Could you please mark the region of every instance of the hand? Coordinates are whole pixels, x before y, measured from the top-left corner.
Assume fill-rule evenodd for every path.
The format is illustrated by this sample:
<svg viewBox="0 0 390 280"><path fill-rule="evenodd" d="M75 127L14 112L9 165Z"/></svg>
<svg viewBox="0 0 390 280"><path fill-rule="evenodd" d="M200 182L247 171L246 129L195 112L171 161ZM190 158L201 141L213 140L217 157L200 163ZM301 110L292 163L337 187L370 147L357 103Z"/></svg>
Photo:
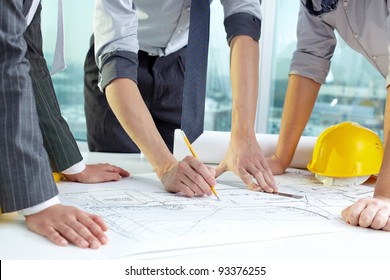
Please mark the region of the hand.
<svg viewBox="0 0 390 280"><path fill-rule="evenodd" d="M161 181L167 191L176 193L180 192L189 197L208 195L209 197L212 193L210 186L215 186L216 182L215 177L215 170L212 168L205 165L201 162L195 158L191 156L187 156L185 159L177 163L168 168L166 172L160 176Z"/></svg>
<svg viewBox="0 0 390 280"><path fill-rule="evenodd" d="M273 175L280 175L284 173L287 168L287 166L285 166L280 158L275 155L271 155L273 156L266 158L266 161L268 165L271 170Z"/></svg>
<svg viewBox="0 0 390 280"><path fill-rule="evenodd" d="M366 228L381 229L386 231L390 231L390 199L386 197L382 197L378 196L373 198L364 198L359 200L354 204L346 208L342 212L342 217L344 221L352 225Z"/></svg>
<svg viewBox="0 0 390 280"><path fill-rule="evenodd" d="M108 240L104 232L108 229L103 220L99 217L85 212L74 207L58 204L32 215L26 216L26 224L29 229L41 235L46 237L54 243L60 246L66 246L70 242L81 248L89 248L96 249L108 242Z"/></svg>
<svg viewBox="0 0 390 280"><path fill-rule="evenodd" d="M230 142L228 149L222 162L216 167L216 177L228 170L230 170L240 177L243 182L247 185L249 189L257 191L276 192L278 190L270 168L268 166L261 149L255 137L249 139L249 137L238 142ZM252 180L253 177L255 181Z"/></svg>
<svg viewBox="0 0 390 280"><path fill-rule="evenodd" d="M82 172L75 174L68 175L63 174L64 177L69 181L77 182L82 183L96 183L112 181L117 181L121 179L121 177L128 177L130 174L122 168L112 165L106 163L104 164L96 164L86 165L86 168Z"/></svg>

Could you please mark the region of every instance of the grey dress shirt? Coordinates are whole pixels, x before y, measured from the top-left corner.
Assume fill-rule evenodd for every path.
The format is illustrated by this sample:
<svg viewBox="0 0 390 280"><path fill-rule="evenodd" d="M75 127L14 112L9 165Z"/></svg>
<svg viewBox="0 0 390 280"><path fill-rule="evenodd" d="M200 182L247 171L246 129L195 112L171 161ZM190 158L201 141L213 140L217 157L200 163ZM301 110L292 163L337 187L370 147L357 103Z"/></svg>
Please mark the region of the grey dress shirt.
<svg viewBox="0 0 390 280"><path fill-rule="evenodd" d="M364 56L386 79L386 85L390 85L389 68L389 50L388 52L390 28L389 16L390 0L340 0L336 10L317 17L310 15L302 3L300 9L297 30L298 43L290 67L290 74L296 74L310 78L319 83L324 83L330 67L330 61L333 55L336 44L335 29L346 43L353 49Z"/></svg>
<svg viewBox="0 0 390 280"><path fill-rule="evenodd" d="M137 55L138 49L147 52L151 55L166 56L182 48L187 45L191 0L96 0L94 22L95 46L95 54L97 63L100 70L99 86L102 90L113 80L117 78L129 78L137 82L137 68L138 64ZM224 21L228 43L236 35L250 35L256 40L260 39L261 20L260 5L262 0L221 0L224 10Z"/></svg>

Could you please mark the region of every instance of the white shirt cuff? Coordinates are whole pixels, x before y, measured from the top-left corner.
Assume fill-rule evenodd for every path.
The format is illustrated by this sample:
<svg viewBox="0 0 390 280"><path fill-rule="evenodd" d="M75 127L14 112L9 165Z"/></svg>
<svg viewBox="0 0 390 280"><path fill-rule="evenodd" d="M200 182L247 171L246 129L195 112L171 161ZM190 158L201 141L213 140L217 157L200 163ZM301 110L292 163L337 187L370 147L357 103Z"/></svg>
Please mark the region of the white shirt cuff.
<svg viewBox="0 0 390 280"><path fill-rule="evenodd" d="M49 207L58 204L60 204L60 200L59 200L58 196L56 196L48 200L34 206L17 211L20 212L18 213L25 216L30 215L32 215L44 210Z"/></svg>
<svg viewBox="0 0 390 280"><path fill-rule="evenodd" d="M86 166L82 161L77 163L72 166L61 172L62 173L66 175L71 175L79 173L85 170Z"/></svg>

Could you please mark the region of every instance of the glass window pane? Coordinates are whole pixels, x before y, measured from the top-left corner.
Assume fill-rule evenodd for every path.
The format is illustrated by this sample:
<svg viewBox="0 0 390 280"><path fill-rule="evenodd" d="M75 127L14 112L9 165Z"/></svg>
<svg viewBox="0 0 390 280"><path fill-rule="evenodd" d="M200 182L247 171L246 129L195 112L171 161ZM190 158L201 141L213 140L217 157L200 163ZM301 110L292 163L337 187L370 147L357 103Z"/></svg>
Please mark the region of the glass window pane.
<svg viewBox="0 0 390 280"><path fill-rule="evenodd" d="M89 39L92 33L92 20L94 0L84 0L80 1L63 1L64 22L65 32L65 53L67 68L63 71L52 76L53 81L62 114L68 123L74 135L77 140L86 140L86 124L84 111L83 82L83 69L84 59L89 46ZM42 29L44 45L44 54L50 70L52 64L57 34L57 1L47 0L42 0Z"/></svg>
<svg viewBox="0 0 390 280"><path fill-rule="evenodd" d="M65 36L65 50L67 69L53 76L53 82L60 105L62 114L67 121L76 139L81 140L86 140L86 126L83 106L84 102L83 93L83 65L89 42L89 38L92 32L93 0L84 0L80 2L74 1L63 1ZM230 130L231 116L231 88L229 74L229 55L230 51L226 41L226 35L223 24L223 9L219 1L213 1L211 8L212 10L208 69L205 126L205 130ZM44 40L44 54L50 69L52 63L56 41L57 27L57 1L42 0L42 29Z"/></svg>
<svg viewBox="0 0 390 280"><path fill-rule="evenodd" d="M210 38L208 66L206 93L205 118L205 122L204 126L205 130L230 131L231 123L231 92L229 56L230 56L230 49L226 40L226 34L223 23L224 19L223 9L221 3L218 1L213 1L211 5Z"/></svg>
<svg viewBox="0 0 390 280"><path fill-rule="evenodd" d="M347 120L354 121L375 131L379 136L383 138L383 117L386 94L384 78L375 70L365 58L351 49L340 37L332 60L330 72L326 80L326 84L322 86L310 120L303 135L317 135L328 126ZM299 1L293 0L278 0L275 18L275 35L272 71L271 101L269 109L268 133L279 133L281 115L283 107L284 97L287 86L289 66L292 54L296 46L296 27L299 5Z"/></svg>

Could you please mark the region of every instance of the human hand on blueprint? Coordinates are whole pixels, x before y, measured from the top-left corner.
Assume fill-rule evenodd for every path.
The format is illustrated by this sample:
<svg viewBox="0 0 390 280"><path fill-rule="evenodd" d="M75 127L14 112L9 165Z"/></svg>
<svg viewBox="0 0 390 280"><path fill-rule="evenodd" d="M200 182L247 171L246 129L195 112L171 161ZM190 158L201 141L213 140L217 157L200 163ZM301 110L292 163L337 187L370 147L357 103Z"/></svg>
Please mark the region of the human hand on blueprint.
<svg viewBox="0 0 390 280"><path fill-rule="evenodd" d="M257 191L276 192L278 189L271 170L266 161L262 150L255 137L248 137L246 138L231 140L229 146L222 162L216 167L216 177L229 170L233 172L240 177L243 182L247 185L249 189Z"/></svg>
<svg viewBox="0 0 390 280"><path fill-rule="evenodd" d="M46 237L54 243L60 246L65 246L69 244L69 242L81 248L87 248L96 249L108 242L105 232L108 228L100 217L90 214L71 206L65 206L60 204L56 204L41 211L35 214L26 216L26 224L29 229L41 235Z"/></svg>
<svg viewBox="0 0 390 280"><path fill-rule="evenodd" d="M216 182L215 177L215 172L214 168L209 167L204 164L197 159L192 156L187 156L181 161L171 166L161 175L159 177L164 186L167 191L176 193L180 192L184 194L185 196L190 197L208 195L209 197L212 193L210 186L215 186Z"/></svg>
<svg viewBox="0 0 390 280"><path fill-rule="evenodd" d="M377 196L372 198L364 198L359 200L352 205L346 208L342 212L342 217L344 221L352 225L367 228L379 229L387 231L390 231L390 198L385 197L381 196Z"/></svg>
<svg viewBox="0 0 390 280"><path fill-rule="evenodd" d="M106 164L96 164L86 165L86 168L82 172L75 174L62 174L68 181L84 183L96 183L112 181L117 181L121 179L121 177L127 177L131 174L125 170L119 167L110 164L104 163Z"/></svg>

